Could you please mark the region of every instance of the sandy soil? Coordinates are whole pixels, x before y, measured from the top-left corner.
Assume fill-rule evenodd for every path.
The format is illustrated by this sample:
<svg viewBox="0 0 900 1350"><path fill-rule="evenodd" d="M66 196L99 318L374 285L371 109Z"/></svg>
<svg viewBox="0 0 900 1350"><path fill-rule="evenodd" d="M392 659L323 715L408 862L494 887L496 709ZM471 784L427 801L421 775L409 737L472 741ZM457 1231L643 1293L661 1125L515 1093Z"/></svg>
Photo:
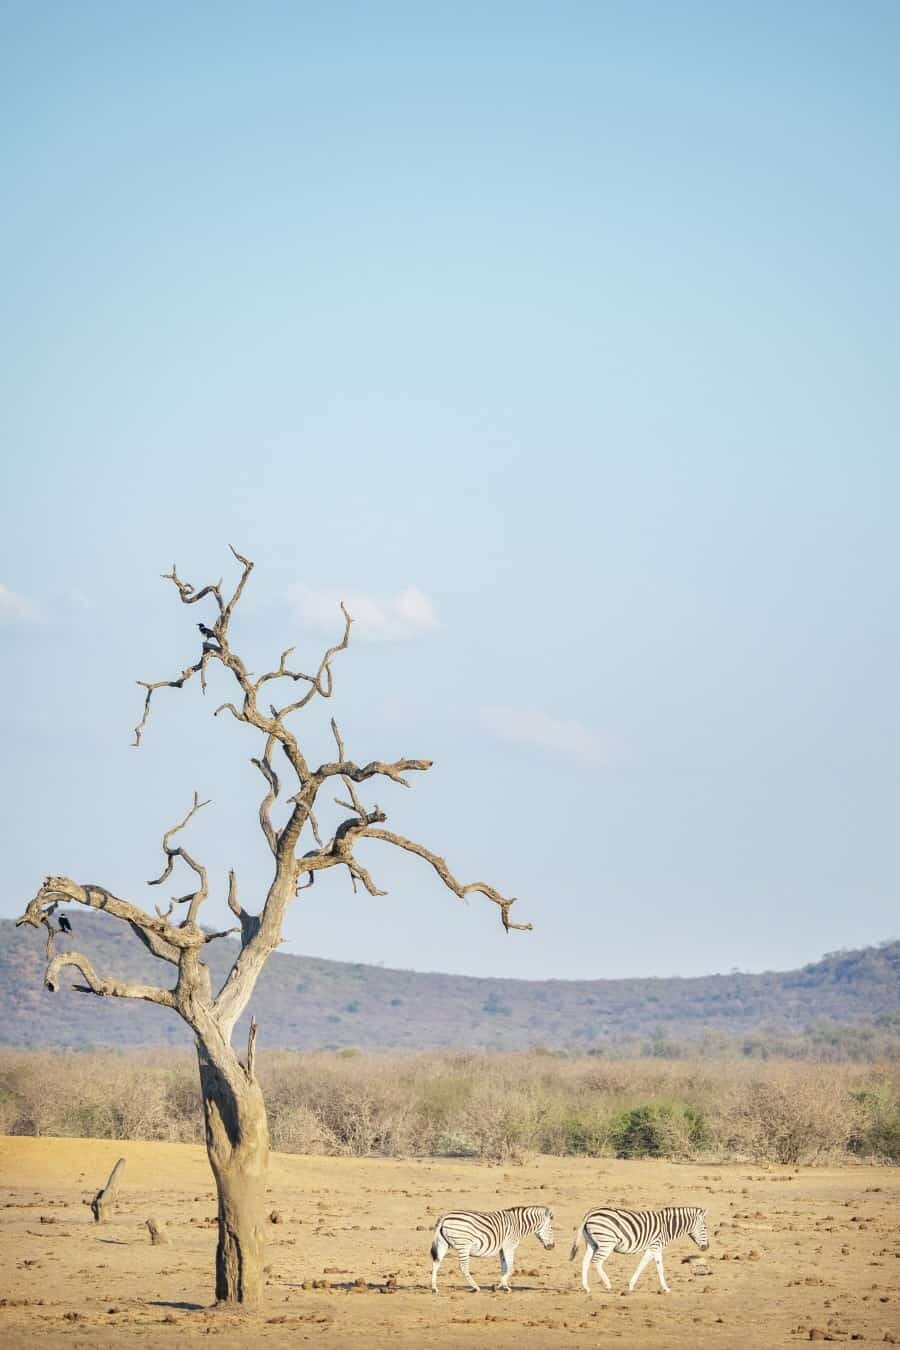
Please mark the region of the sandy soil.
<svg viewBox="0 0 900 1350"><path fill-rule="evenodd" d="M209 1308L215 1243L213 1187L202 1147L110 1141L0 1138L0 1343L5 1347L173 1347L213 1335L219 1347L313 1344L325 1350L347 1347L544 1349L613 1342L624 1347L765 1347L806 1342L813 1327L835 1340L900 1341L900 1267L897 1226L900 1171L864 1167L790 1169L544 1158L511 1169L447 1160L373 1160L272 1157L270 1203L284 1218L269 1229L269 1285L266 1306L254 1316ZM669 1247L666 1264L671 1296L659 1294L652 1266L630 1298L620 1294L637 1260L614 1254L607 1267L615 1289L584 1296L579 1287L579 1263L568 1261L572 1232L583 1210L602 1202L648 1207L674 1203L702 1203L710 1212L712 1242L705 1276L692 1271L697 1249L688 1242ZM486 1289L479 1295L467 1292L452 1257L442 1266L440 1295L431 1296L429 1247L435 1216L454 1206L489 1208L528 1202L552 1204L556 1215L557 1247L548 1253L532 1238L519 1248L511 1296L490 1289L498 1274L494 1260L473 1262L473 1272ZM109 1225L95 1226L83 1202L99 1187L119 1155L127 1159L119 1209ZM151 1214L167 1226L172 1245L152 1247L144 1223Z"/></svg>

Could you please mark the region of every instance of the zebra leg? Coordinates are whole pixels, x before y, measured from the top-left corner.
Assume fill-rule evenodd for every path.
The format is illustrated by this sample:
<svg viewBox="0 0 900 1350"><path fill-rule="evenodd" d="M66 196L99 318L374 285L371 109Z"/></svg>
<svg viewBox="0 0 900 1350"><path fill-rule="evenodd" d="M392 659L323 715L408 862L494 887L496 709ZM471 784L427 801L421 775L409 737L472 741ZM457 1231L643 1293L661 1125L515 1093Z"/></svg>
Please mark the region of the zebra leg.
<svg viewBox="0 0 900 1350"><path fill-rule="evenodd" d="M501 1279L499 1287L507 1292L511 1292L509 1281L513 1269L515 1253L515 1244L502 1247L500 1251L501 1275Z"/></svg>
<svg viewBox="0 0 900 1350"><path fill-rule="evenodd" d="M431 1251L433 1261L431 1285L433 1293L437 1294L437 1276L440 1265L449 1250L449 1245L443 1235L438 1233L433 1241Z"/></svg>
<svg viewBox="0 0 900 1350"><path fill-rule="evenodd" d="M599 1247L595 1254L595 1265L599 1276L607 1291L611 1291L612 1287L604 1268L604 1263L611 1253L613 1249L612 1247Z"/></svg>
<svg viewBox="0 0 900 1350"><path fill-rule="evenodd" d="M637 1268L630 1280L628 1286L628 1293L632 1292L640 1276L647 1265L653 1257L653 1249L646 1249L643 1254Z"/></svg>
<svg viewBox="0 0 900 1350"><path fill-rule="evenodd" d="M662 1250L661 1245L652 1249L652 1255L655 1262L659 1281L663 1292L667 1294L671 1292L669 1287L666 1282L663 1265Z"/></svg>
<svg viewBox="0 0 900 1350"><path fill-rule="evenodd" d="M591 1263L597 1252L590 1237L585 1232L585 1250L582 1263L582 1284L586 1293L590 1294L590 1288L588 1278Z"/></svg>
<svg viewBox="0 0 900 1350"><path fill-rule="evenodd" d="M475 1281L470 1272L469 1265L469 1260L470 1252L468 1248L464 1248L459 1251L459 1263L461 1272L472 1289L476 1292L480 1292L480 1287Z"/></svg>

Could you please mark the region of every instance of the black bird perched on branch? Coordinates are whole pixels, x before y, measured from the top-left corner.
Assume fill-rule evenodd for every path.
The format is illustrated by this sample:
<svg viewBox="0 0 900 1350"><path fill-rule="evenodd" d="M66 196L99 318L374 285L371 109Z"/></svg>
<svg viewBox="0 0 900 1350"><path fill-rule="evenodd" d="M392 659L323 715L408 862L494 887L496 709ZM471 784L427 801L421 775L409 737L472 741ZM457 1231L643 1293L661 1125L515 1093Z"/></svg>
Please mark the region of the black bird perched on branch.
<svg viewBox="0 0 900 1350"><path fill-rule="evenodd" d="M201 622L196 625L203 636L208 639L218 641L217 637L214 631Z"/></svg>
<svg viewBox="0 0 900 1350"><path fill-rule="evenodd" d="M66 933L70 933L72 929L70 922L65 914L60 914L58 921L59 923L60 931Z"/></svg>

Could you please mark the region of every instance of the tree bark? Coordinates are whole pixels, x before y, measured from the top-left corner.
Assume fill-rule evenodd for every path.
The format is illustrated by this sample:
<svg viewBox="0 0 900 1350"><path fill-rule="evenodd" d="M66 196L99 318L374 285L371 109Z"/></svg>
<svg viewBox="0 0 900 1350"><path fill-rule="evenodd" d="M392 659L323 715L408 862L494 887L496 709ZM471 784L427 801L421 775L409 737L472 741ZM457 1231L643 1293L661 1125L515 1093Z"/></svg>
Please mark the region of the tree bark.
<svg viewBox="0 0 900 1350"><path fill-rule="evenodd" d="M198 1040L198 1052L208 1154L218 1193L218 1239L216 1257L216 1300L221 1303L259 1304L264 1286L264 1206L269 1154L268 1125L263 1095L257 1082L248 1076L234 1055L234 1072L226 1071L221 1062L214 1063L207 1048Z"/></svg>

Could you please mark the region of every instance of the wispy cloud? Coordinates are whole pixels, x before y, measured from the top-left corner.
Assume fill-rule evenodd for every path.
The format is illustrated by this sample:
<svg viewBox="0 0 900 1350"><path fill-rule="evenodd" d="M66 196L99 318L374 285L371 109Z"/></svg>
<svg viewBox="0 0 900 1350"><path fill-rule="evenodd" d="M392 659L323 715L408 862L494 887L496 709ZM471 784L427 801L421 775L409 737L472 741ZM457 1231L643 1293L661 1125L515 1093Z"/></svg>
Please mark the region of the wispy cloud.
<svg viewBox="0 0 900 1350"><path fill-rule="evenodd" d="M600 733L575 720L558 720L537 709L523 709L507 707L483 707L478 716L485 727L501 738L528 742L596 761L606 759L607 739Z"/></svg>
<svg viewBox="0 0 900 1350"><path fill-rule="evenodd" d="M412 585L392 595L382 595L349 589L329 588L316 590L298 585L289 589L288 594L295 620L304 626L332 631L339 629L342 621L340 606L342 600L354 621L354 634L369 641L392 641L401 640L421 631L436 628L438 621L432 602L420 589Z"/></svg>
<svg viewBox="0 0 900 1350"><path fill-rule="evenodd" d="M40 617L37 609L31 601L0 583L0 618L10 619L18 621L31 622L37 621Z"/></svg>

